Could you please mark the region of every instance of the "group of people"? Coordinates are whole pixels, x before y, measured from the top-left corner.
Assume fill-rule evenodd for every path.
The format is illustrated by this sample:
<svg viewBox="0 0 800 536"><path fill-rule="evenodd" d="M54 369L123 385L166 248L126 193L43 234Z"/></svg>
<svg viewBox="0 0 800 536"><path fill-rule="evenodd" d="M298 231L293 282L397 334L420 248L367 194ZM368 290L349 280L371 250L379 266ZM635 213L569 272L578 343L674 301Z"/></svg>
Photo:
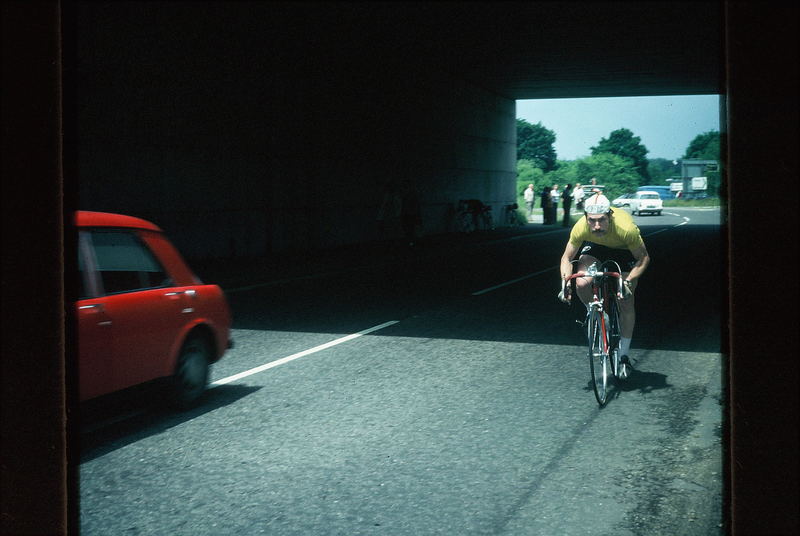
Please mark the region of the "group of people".
<svg viewBox="0 0 800 536"><path fill-rule="evenodd" d="M558 209L559 199L562 205L563 213L562 225L566 227L570 225L570 211L574 201L576 210L583 211L583 207L585 192L581 184L577 183L574 189L571 184L567 184L563 191L559 193L559 185L545 186L540 193L540 205L543 210L543 221L545 225L552 225L558 223ZM524 192L524 198L528 211L528 219L531 220L535 202L535 192L533 184L529 184L528 188Z"/></svg>

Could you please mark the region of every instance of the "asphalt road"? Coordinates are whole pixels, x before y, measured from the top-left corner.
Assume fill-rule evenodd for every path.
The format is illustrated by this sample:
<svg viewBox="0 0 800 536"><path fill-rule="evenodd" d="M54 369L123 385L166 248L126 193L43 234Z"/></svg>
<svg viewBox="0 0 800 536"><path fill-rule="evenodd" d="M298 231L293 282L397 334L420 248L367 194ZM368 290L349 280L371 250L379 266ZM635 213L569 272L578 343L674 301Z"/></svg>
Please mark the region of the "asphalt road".
<svg viewBox="0 0 800 536"><path fill-rule="evenodd" d="M82 535L134 534L207 535L246 534L303 535L390 535L457 534L580 535L723 534L724 357L721 352L725 287L718 210L685 209L637 218L653 260L637 291L637 325L631 349L637 370L600 410L592 395L577 307L558 302L558 262L568 230L541 226L453 237L353 256L314 259L281 271L254 264L217 272L234 309L236 346L213 368L212 387L197 408L182 414L160 408L146 392L107 401L84 415L80 472L80 526Z"/></svg>

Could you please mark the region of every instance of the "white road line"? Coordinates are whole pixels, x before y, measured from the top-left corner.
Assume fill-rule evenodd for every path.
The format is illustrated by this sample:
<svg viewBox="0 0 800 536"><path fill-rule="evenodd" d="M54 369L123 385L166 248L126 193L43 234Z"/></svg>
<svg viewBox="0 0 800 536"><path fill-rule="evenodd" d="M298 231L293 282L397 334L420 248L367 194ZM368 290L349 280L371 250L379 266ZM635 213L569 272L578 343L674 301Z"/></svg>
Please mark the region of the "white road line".
<svg viewBox="0 0 800 536"><path fill-rule="evenodd" d="M498 289L507 286L511 285L529 278L534 277L558 268L558 266L554 266L538 272L529 274L516 279L505 282L498 285L474 292L471 295L475 296L481 295Z"/></svg>
<svg viewBox="0 0 800 536"><path fill-rule="evenodd" d="M545 273L559 268L559 266L555 266L514 279L488 288L477 291L472 293L472 296L478 296L519 282ZM683 217L684 221L671 227L643 235L644 237L648 237L681 226L688 224L690 220L688 217ZM676 216L680 215L674 214Z"/></svg>
<svg viewBox="0 0 800 536"><path fill-rule="evenodd" d="M682 217L684 221L678 224L677 224L670 228L661 229L661 230L646 234L645 237L653 236L662 232L665 232L670 230L687 224L691 221L690 218L683 216L678 215L680 214L667 213L675 216Z"/></svg>
<svg viewBox="0 0 800 536"><path fill-rule="evenodd" d="M275 286L291 282L313 279L321 278L348 272L354 270L360 269L362 267L358 267L354 268L349 268L300 276L275 280L244 286L224 289L225 293L227 294L247 291L270 286Z"/></svg>
<svg viewBox="0 0 800 536"><path fill-rule="evenodd" d="M390 321L353 334L348 335L321 345L291 355L234 375L212 382L209 386L210 389L241 379L278 366L297 359L326 349L382 329L398 323L400 321Z"/></svg>

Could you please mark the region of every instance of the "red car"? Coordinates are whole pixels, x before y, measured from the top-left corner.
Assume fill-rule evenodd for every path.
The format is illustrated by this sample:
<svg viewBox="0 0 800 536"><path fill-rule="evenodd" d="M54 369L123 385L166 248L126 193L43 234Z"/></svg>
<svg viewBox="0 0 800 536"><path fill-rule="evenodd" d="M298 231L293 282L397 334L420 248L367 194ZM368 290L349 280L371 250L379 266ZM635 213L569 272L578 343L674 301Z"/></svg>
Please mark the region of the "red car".
<svg viewBox="0 0 800 536"><path fill-rule="evenodd" d="M78 232L80 285L77 306L79 377L79 397L83 401L156 379L168 378L174 402L181 406L190 406L203 393L207 385L210 365L220 359L227 348L233 347L230 339L231 313L221 287L201 283L159 227L143 219L117 214L77 211L75 221Z"/></svg>

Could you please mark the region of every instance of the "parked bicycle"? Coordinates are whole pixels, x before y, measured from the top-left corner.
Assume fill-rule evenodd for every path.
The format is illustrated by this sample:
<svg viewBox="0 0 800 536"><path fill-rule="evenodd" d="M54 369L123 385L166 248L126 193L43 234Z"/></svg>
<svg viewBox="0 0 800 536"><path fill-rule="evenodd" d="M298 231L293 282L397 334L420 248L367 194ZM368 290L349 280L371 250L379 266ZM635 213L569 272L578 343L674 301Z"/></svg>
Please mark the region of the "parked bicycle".
<svg viewBox="0 0 800 536"><path fill-rule="evenodd" d="M494 229L492 213L492 207L483 203L479 200L475 199L459 200L457 211L457 220L459 231L467 233L475 231L481 226L486 230Z"/></svg>
<svg viewBox="0 0 800 536"><path fill-rule="evenodd" d="M630 375L629 363L622 362L619 354L620 324L618 299L622 299L623 293L621 271L618 264L613 261L606 261L601 264L595 263L589 266L585 272L578 272L569 277L569 287L566 281L562 281L562 294L573 293L574 280L582 277L591 278L592 300L588 303L586 318L583 325L586 329L588 345L588 353L593 390L598 404L602 407L607 402L611 380L624 380Z"/></svg>

